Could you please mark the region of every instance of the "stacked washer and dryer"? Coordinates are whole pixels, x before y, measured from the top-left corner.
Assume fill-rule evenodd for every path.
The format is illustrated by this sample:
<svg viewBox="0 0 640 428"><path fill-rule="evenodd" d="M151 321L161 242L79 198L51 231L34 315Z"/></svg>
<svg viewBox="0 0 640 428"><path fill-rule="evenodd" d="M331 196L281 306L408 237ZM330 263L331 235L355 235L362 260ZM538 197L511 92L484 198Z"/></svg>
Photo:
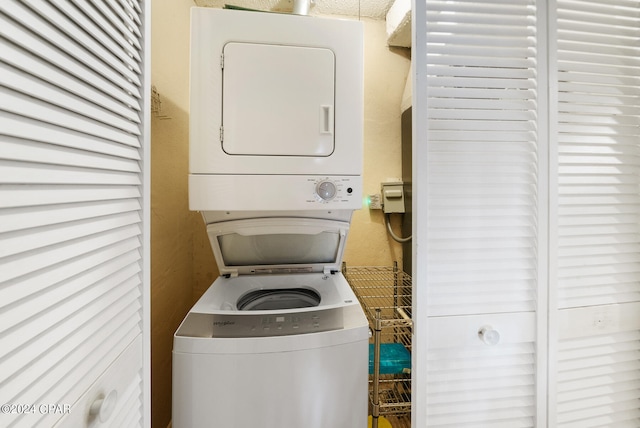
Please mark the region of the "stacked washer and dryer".
<svg viewBox="0 0 640 428"><path fill-rule="evenodd" d="M191 9L191 72L189 209L202 212L220 275L190 311L175 334L173 352L173 428L359 428L367 425L368 325L364 313L340 269L352 212L362 205L363 31L361 22L314 17L208 8Z"/></svg>

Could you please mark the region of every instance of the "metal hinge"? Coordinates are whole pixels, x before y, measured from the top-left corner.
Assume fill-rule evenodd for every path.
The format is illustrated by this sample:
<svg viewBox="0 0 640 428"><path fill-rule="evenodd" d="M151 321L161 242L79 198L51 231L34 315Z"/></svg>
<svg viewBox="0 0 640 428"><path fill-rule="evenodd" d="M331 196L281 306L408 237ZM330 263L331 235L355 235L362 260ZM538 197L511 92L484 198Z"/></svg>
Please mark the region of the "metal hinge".
<svg viewBox="0 0 640 428"><path fill-rule="evenodd" d="M335 269L336 268L332 266L330 267L325 266L323 269L323 273L326 275L333 275L339 272L339 270Z"/></svg>
<svg viewBox="0 0 640 428"><path fill-rule="evenodd" d="M238 277L238 272L237 270L233 270L225 273L220 276L222 276L226 278L234 278Z"/></svg>
<svg viewBox="0 0 640 428"><path fill-rule="evenodd" d="M220 65L221 69L224 69L224 53L222 53L220 59Z"/></svg>
<svg viewBox="0 0 640 428"><path fill-rule="evenodd" d="M220 142L223 143L224 139L224 131L223 126L220 126Z"/></svg>

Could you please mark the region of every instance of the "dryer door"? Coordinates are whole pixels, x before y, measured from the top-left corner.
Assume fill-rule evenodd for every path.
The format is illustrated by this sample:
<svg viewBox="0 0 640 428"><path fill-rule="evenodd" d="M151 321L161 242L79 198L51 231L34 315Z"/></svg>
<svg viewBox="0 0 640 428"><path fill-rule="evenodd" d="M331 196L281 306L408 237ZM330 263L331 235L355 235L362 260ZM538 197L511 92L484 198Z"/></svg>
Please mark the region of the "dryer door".
<svg viewBox="0 0 640 428"><path fill-rule="evenodd" d="M334 150L335 57L331 49L281 45L233 42L224 45L223 54L222 146L225 153L232 155L328 157Z"/></svg>

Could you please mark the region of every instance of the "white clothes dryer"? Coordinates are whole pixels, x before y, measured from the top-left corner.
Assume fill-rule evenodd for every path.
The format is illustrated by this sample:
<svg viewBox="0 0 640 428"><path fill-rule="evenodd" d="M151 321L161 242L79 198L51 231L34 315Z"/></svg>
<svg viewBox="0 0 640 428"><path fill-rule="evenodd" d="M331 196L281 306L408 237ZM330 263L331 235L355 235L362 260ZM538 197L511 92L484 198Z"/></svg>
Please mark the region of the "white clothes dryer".
<svg viewBox="0 0 640 428"><path fill-rule="evenodd" d="M173 428L227 428L363 428L367 425L368 377L368 324L358 301L339 269L349 222L295 217L233 220L208 225L208 231L221 274L190 311L174 336L173 363Z"/></svg>
<svg viewBox="0 0 640 428"><path fill-rule="evenodd" d="M363 23L353 20L196 7L191 13L189 206L191 210L208 211L247 210L319 210L358 209L362 206L363 116Z"/></svg>

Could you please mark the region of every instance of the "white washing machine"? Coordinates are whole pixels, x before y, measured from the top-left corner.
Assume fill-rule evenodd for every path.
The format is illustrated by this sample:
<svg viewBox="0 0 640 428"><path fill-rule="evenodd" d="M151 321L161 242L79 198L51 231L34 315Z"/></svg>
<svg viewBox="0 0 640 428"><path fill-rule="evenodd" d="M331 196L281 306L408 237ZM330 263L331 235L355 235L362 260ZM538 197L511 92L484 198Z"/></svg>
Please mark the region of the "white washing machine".
<svg viewBox="0 0 640 428"><path fill-rule="evenodd" d="M368 323L354 294L339 269L349 224L343 221L295 217L291 218L251 218L208 224L208 231L221 274L190 311L174 336L173 361L173 428L227 427L232 428L365 428L367 423L368 379Z"/></svg>

